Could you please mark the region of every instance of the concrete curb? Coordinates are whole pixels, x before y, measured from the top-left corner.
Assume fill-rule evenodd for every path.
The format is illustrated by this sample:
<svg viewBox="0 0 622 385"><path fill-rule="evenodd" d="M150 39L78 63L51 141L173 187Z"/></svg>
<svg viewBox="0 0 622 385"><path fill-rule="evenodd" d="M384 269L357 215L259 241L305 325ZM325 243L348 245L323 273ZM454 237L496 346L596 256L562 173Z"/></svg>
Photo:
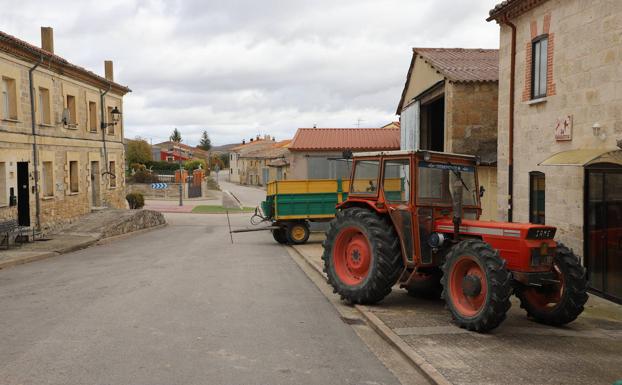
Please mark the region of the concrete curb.
<svg viewBox="0 0 622 385"><path fill-rule="evenodd" d="M33 262L56 256L61 254L57 252L43 252L41 253L24 257L19 257L4 261L0 262L0 270L31 262Z"/></svg>
<svg viewBox="0 0 622 385"><path fill-rule="evenodd" d="M452 383L448 380L435 368L405 342L371 311L365 306L358 305L353 305L363 316L368 322L371 328L375 331L386 341L397 350L428 378L432 383L439 385L452 385ZM294 246L290 246L296 253L302 257L305 262L324 278L325 275L321 268L316 265L302 252Z"/></svg>

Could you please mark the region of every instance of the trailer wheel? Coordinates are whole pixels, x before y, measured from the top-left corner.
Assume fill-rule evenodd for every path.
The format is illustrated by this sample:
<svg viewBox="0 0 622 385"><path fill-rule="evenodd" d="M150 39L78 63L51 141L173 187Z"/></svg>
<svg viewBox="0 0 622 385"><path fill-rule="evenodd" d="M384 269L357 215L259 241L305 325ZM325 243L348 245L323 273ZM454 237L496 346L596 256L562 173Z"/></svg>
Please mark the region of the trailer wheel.
<svg viewBox="0 0 622 385"><path fill-rule="evenodd" d="M390 222L369 210L361 208L350 208L337 213L335 218L331 222L326 234L326 238L323 244L324 250L322 258L324 262L324 270L334 291L340 295L342 299L354 304L371 304L381 300L390 293L392 287L398 279L403 269L399 238Z"/></svg>
<svg viewBox="0 0 622 385"><path fill-rule="evenodd" d="M442 280L443 288L443 296L456 324L461 327L471 331L484 332L494 329L506 318L506 313L511 305L509 298L512 292L511 281L511 275L505 266L505 261L500 258L498 252L493 249L485 242L474 239L462 241L453 247L447 256L443 269L444 273Z"/></svg>
<svg viewBox="0 0 622 385"><path fill-rule="evenodd" d="M557 326L572 322L583 312L585 304L588 298L586 291L587 284L585 268L581 265L577 256L569 249L562 244L558 243L556 255L553 262L553 268L557 274L559 284L536 288L521 285L516 288L516 294L521 303L521 307L527 311L528 316L540 323Z"/></svg>
<svg viewBox="0 0 622 385"><path fill-rule="evenodd" d="M272 233L275 240L276 241L281 244L286 244L287 242L286 236L285 233L285 229L281 228L277 229L272 230Z"/></svg>
<svg viewBox="0 0 622 385"><path fill-rule="evenodd" d="M287 224L285 231L286 242L290 244L303 244L307 242L310 235L310 230L309 226L307 222L302 221L300 222L292 222Z"/></svg>

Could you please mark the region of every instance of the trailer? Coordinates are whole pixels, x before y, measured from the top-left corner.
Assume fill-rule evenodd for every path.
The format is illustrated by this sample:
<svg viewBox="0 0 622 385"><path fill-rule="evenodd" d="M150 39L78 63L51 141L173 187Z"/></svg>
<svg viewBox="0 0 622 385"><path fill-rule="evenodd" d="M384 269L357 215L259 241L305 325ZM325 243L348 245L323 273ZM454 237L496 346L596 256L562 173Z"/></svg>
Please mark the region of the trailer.
<svg viewBox="0 0 622 385"><path fill-rule="evenodd" d="M288 180L274 181L267 184L266 200L261 203L261 213L257 214L263 222L270 222L273 236L276 241L283 244L302 244L307 242L310 234L309 222L327 222L335 218L336 206L346 200L349 192L349 182L341 179L319 179L315 180Z"/></svg>

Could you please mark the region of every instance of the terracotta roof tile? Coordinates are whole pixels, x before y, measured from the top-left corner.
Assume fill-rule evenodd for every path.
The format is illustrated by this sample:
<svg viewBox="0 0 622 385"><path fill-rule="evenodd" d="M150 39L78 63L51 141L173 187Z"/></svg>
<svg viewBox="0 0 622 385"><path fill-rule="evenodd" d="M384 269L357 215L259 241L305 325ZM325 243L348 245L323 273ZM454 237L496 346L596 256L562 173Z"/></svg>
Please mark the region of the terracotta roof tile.
<svg viewBox="0 0 622 385"><path fill-rule="evenodd" d="M498 81L499 77L499 57L497 49L475 49L453 48L413 48L414 54L420 56L450 81L459 82L491 82Z"/></svg>
<svg viewBox="0 0 622 385"><path fill-rule="evenodd" d="M61 57L29 43L16 37L1 31L0 32L0 41L4 41L17 48L23 50L28 51L48 60L57 63L61 66L72 69L81 73L84 75L101 82L114 85L124 92L132 92L129 88L112 81L107 80L106 78L98 75L82 67L73 64Z"/></svg>
<svg viewBox="0 0 622 385"><path fill-rule="evenodd" d="M380 128L299 128L292 142L288 148L292 151L340 151L347 150L358 151L381 150L396 150L400 148L400 129Z"/></svg>

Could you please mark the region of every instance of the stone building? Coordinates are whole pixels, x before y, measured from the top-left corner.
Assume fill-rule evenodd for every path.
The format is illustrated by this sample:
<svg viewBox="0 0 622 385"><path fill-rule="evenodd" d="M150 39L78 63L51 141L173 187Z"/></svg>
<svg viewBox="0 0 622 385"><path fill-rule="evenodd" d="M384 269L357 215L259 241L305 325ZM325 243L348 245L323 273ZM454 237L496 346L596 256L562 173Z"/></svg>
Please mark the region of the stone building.
<svg viewBox="0 0 622 385"><path fill-rule="evenodd" d="M266 164L259 165L260 162L255 163L255 159L245 158L243 155L271 148L275 143L274 139L269 135L264 135L264 137L257 135L257 136L248 140L244 139L241 144L230 149L229 155L230 177L230 181L233 182L243 184L259 184L259 178L255 179L254 173L252 178L247 171L248 167L256 168L254 167L267 168Z"/></svg>
<svg viewBox="0 0 622 385"><path fill-rule="evenodd" d="M0 76L1 80L0 137L0 220L17 219L21 225L47 230L87 213L97 206L126 207L124 188L124 167L123 124L119 114L123 108L123 96L131 90L113 81L112 62L106 62L105 69L106 77L101 77L54 54L53 32L51 28L41 28L42 44L40 48L0 31Z"/></svg>
<svg viewBox="0 0 622 385"><path fill-rule="evenodd" d="M496 169L497 153L498 49L430 48L413 48L413 55L396 113L400 115L401 131L401 148L409 150L418 149L475 155L480 157L481 164L478 168L479 181L486 191L482 199L482 219L497 219L497 173Z"/></svg>
<svg viewBox="0 0 622 385"><path fill-rule="evenodd" d="M290 179L349 179L351 170L350 163L344 159L344 152L380 151L399 150L400 142L400 128L299 128L289 147L291 153L290 162Z"/></svg>
<svg viewBox="0 0 622 385"><path fill-rule="evenodd" d="M622 137L622 2L606 0L506 0L490 11L489 21L495 20L500 26L499 138L498 145L499 217L510 221L546 223L558 227L557 237L584 259L591 288L611 298L622 300L622 153L619 141Z"/></svg>

